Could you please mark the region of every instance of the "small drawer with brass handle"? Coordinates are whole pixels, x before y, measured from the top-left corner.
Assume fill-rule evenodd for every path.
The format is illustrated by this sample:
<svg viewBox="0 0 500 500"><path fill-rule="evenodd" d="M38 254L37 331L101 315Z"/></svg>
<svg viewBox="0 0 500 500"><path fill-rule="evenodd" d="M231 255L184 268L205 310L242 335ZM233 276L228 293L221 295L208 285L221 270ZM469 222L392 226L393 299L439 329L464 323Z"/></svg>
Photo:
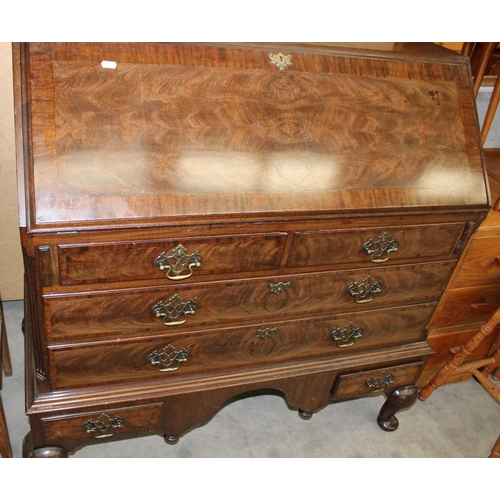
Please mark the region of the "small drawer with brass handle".
<svg viewBox="0 0 500 500"><path fill-rule="evenodd" d="M338 377L332 390L332 396L334 401L344 399L375 393L382 392L406 385L415 383L425 364L425 360L416 362L394 366L376 368L371 370L352 373L342 374Z"/></svg>
<svg viewBox="0 0 500 500"><path fill-rule="evenodd" d="M455 258L456 245L464 231L464 222L452 222L441 224L402 225L401 226L389 224L385 227L337 228L296 232L293 241L288 266L293 267L329 266L351 264L372 264L379 265L386 262L415 261L432 258Z"/></svg>
<svg viewBox="0 0 500 500"><path fill-rule="evenodd" d="M59 277L60 285L74 285L145 280L145 279L177 283L188 281L197 281L204 276L213 275L258 272L279 268L287 236L287 232L280 232L190 237L163 238L163 230L156 240L154 231L147 236L151 239L136 241L108 242L85 244L62 244L58 246ZM212 232L208 227L199 227L199 233Z"/></svg>
<svg viewBox="0 0 500 500"><path fill-rule="evenodd" d="M155 350L148 355L147 360L150 365L161 372L169 372L178 370L180 366L179 365L186 362L189 356L187 349L183 348L177 350L170 344L159 351Z"/></svg>
<svg viewBox="0 0 500 500"><path fill-rule="evenodd" d="M190 298L187 302L183 302L183 299L178 294L174 294L166 303L162 301L157 302L152 308L152 314L157 318L161 318L163 325L168 326L177 326L186 323L188 319L188 315L193 315L197 307L197 302Z"/></svg>
<svg viewBox="0 0 500 500"><path fill-rule="evenodd" d="M181 244L180 244L169 252L171 253L163 252L157 256L153 264L161 271L165 271L165 276L172 281L178 281L187 279L192 276L195 268L200 268L202 260L202 255L195 249L190 255L187 249Z"/></svg>
<svg viewBox="0 0 500 500"><path fill-rule="evenodd" d="M160 426L163 402L144 405L124 406L118 406L114 408L107 407L91 412L71 413L63 417L59 414L42 418L42 427L45 440L52 442L58 442L78 435L82 443L90 440L103 439L110 437L118 437L141 432L150 432Z"/></svg>

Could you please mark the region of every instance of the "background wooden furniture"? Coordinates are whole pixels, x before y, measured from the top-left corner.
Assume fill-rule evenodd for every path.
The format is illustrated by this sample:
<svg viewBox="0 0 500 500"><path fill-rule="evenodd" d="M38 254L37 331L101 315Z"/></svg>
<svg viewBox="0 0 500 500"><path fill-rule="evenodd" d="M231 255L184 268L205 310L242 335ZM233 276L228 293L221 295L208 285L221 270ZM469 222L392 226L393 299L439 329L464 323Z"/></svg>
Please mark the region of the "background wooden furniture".
<svg viewBox="0 0 500 500"><path fill-rule="evenodd" d="M500 309L497 309L492 315L488 321L483 324L478 332L462 346L446 364L446 365L435 374L429 383L420 390L419 399L424 401L431 396L435 389L444 384L450 376L462 373L467 373L473 375L486 391L500 404L500 387L491 382L490 376L497 380L500 380L500 333L496 330L500 322ZM490 355L480 359L470 360L471 357L486 339L490 337L496 338L495 347ZM500 434L490 454L490 458L500 458Z"/></svg>
<svg viewBox="0 0 500 500"><path fill-rule="evenodd" d="M226 402L246 394L279 393L305 419L330 403L361 396L388 395L377 419L382 430L397 429L396 412L413 404L418 393L415 383L432 351L426 340L428 321L472 231L488 212L489 199L466 58L432 44L375 44L368 46L320 44L197 44L33 43L14 45L15 91L22 210L20 223L26 275L27 410L31 428L24 445L23 456L63 456L77 446L109 438L159 433L171 444L189 430L208 421Z"/></svg>
<svg viewBox="0 0 500 500"><path fill-rule="evenodd" d="M493 208L488 216L479 227L470 240L430 322L428 340L436 352L428 362L418 382L419 386L427 384L435 373L444 366L454 351L474 336L480 326L500 304L500 214ZM478 94L481 85L487 77L500 72L498 43L469 42L464 44L462 53L471 59L471 71L474 84L474 96ZM500 200L500 149L485 149L484 152L492 200ZM493 338L487 338L471 357L474 359L486 356L493 342ZM465 381L471 377L470 373L462 372L449 377L445 383ZM493 104L488 108L489 122L493 119L497 103L492 99ZM486 139L488 129L483 127L482 134L483 144ZM495 76L494 85L497 90L500 79Z"/></svg>
<svg viewBox="0 0 500 500"><path fill-rule="evenodd" d="M0 301L0 456L4 458L12 458L12 449L7 426L6 418L1 397L2 379L2 373L8 376L12 375L12 369L10 355L9 351L4 319L1 298Z"/></svg>
<svg viewBox="0 0 500 500"><path fill-rule="evenodd" d="M470 58L471 69L474 85L474 94L477 95L486 75L496 75L491 98L485 116L481 132L483 143L485 143L493 121L500 99L500 78L497 77L500 73L500 42L465 42L461 53Z"/></svg>

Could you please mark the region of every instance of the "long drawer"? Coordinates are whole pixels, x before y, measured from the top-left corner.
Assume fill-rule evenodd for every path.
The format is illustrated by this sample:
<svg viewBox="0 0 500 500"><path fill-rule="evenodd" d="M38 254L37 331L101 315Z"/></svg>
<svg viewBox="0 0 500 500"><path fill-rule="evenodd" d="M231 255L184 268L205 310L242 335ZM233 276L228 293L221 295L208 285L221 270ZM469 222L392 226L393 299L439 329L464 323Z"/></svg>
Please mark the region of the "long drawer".
<svg viewBox="0 0 500 500"><path fill-rule="evenodd" d="M440 297L445 283L451 273L454 261L427 264L387 267L376 270L370 269L280 276L273 279L267 278L227 281L191 285L83 293L49 295L45 297L45 310L48 342L53 343L73 339L86 339L96 336L118 336L125 337L161 328L168 332L175 332L187 329L274 319L284 319L290 316L331 314L343 311L356 311L433 301Z"/></svg>
<svg viewBox="0 0 500 500"><path fill-rule="evenodd" d="M426 335L426 326L435 303L422 305L346 314L299 321L271 322L243 327L165 335L140 340L95 342L86 344L52 346L49 350L54 388L61 389L103 384L114 384L194 374L205 376L209 373L250 366L260 366L297 359L309 359L322 356L336 356L379 348L408 344L424 340Z"/></svg>

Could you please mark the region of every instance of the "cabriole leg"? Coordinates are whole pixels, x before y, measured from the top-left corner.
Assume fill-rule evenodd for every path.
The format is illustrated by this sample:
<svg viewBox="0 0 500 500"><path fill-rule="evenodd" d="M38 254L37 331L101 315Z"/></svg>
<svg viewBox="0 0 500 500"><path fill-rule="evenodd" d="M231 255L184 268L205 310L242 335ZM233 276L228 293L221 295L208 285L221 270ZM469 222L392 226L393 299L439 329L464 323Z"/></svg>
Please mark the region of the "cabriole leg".
<svg viewBox="0 0 500 500"><path fill-rule="evenodd" d="M408 385L397 389L388 395L388 398L382 407L378 416L377 421L382 430L390 432L395 430L399 427L399 422L395 415L399 411L409 408L414 404L418 396L418 388L414 385Z"/></svg>

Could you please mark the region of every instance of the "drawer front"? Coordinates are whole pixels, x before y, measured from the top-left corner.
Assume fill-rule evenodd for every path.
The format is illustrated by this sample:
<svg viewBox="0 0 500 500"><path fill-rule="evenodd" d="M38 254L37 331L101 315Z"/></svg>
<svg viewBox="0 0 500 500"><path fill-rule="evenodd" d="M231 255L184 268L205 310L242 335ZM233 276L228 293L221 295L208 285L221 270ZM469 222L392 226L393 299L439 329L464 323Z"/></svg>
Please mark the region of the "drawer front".
<svg viewBox="0 0 500 500"><path fill-rule="evenodd" d="M450 258L464 229L464 223L405 226L399 226L346 230L328 230L296 232L289 262L289 266L304 266L367 263L379 264L388 261L392 262L407 259Z"/></svg>
<svg viewBox="0 0 500 500"><path fill-rule="evenodd" d="M392 387L395 389L400 386L415 383L419 375L425 364L422 360L421 362L381 368L360 372L340 375L335 384L332 394L334 401L381 392L386 390L390 391Z"/></svg>
<svg viewBox="0 0 500 500"><path fill-rule="evenodd" d="M163 403L158 403L150 405L132 407L110 408L106 407L103 411L98 411L74 414L65 414L41 419L46 443L57 443L61 440L81 437L98 440L110 437L118 437L130 434L135 434L147 432L153 432L160 426Z"/></svg>
<svg viewBox="0 0 500 500"><path fill-rule="evenodd" d="M173 239L158 241L115 243L117 244L59 245L60 281L62 285L73 285L147 279L157 279L169 283L187 280L195 281L198 276L274 269L279 267L287 234L279 232L262 234L226 236L217 237Z"/></svg>
<svg viewBox="0 0 500 500"><path fill-rule="evenodd" d="M342 315L301 321L275 322L238 328L165 336L155 339L148 338L139 341L97 342L88 345L56 346L49 348L53 377L53 387L59 389L142 381L187 375L200 374L204 377L211 372L239 369L243 367L268 365L272 363L325 356L339 356L371 349L412 343L424 340L426 335L426 325L433 309L433 304Z"/></svg>
<svg viewBox="0 0 500 500"><path fill-rule="evenodd" d="M488 320L493 312L500 306L500 283L495 285L487 285L453 289L447 291L436 311L436 313L431 322L432 328L440 328L454 326L482 323Z"/></svg>
<svg viewBox="0 0 500 500"><path fill-rule="evenodd" d="M84 339L96 336L114 336L127 337L137 333L161 329L173 333L191 328L208 327L212 325L260 321L268 319L285 319L292 315L322 315L336 313L340 311L361 311L376 308L390 307L436 300L440 297L445 283L451 273L454 262L431 263L433 264L386 267L376 270L362 269L355 272L351 271L282 276L274 279L253 279L138 290L130 290L49 296L45 297L45 309L48 339L50 343L79 338Z"/></svg>
<svg viewBox="0 0 500 500"><path fill-rule="evenodd" d="M472 243L463 256L460 262L460 268L453 283L454 286L468 286L485 284L490 283L500 283L500 237L474 237Z"/></svg>

